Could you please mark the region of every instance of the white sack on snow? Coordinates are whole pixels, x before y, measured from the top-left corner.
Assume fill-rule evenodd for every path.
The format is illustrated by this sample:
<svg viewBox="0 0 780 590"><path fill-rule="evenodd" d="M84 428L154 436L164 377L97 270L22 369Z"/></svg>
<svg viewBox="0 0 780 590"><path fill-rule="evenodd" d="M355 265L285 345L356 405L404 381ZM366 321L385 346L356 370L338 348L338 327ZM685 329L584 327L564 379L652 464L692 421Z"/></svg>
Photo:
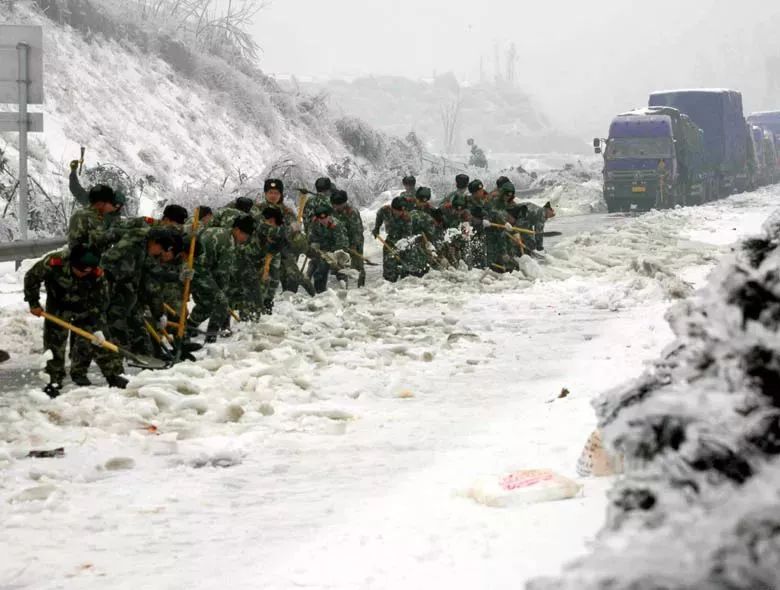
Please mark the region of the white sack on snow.
<svg viewBox="0 0 780 590"><path fill-rule="evenodd" d="M530 470L522 470L496 477L492 477L481 481L468 490L466 495L479 503L494 507L503 507L568 499L576 496L582 488L580 484L551 470L545 469L534 469Z"/></svg>

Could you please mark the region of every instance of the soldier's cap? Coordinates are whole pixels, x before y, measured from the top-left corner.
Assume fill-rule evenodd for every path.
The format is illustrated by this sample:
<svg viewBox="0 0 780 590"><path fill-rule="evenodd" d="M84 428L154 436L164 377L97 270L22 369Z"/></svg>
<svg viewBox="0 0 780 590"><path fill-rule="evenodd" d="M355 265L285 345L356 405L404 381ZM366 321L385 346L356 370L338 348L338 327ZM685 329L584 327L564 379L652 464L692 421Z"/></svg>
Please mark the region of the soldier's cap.
<svg viewBox="0 0 780 590"><path fill-rule="evenodd" d="M479 206L475 206L470 209L470 211L471 215L475 218L479 219L483 219L485 216L485 212L483 208Z"/></svg>
<svg viewBox="0 0 780 590"><path fill-rule="evenodd" d="M399 211L406 210L407 206L406 200L401 197L395 197L391 203L391 209Z"/></svg>
<svg viewBox="0 0 780 590"><path fill-rule="evenodd" d="M70 250L69 259L71 266L80 270L88 268L95 268L99 266L100 260L99 255L91 250L85 245L81 244L77 244Z"/></svg>
<svg viewBox="0 0 780 590"><path fill-rule="evenodd" d="M284 220L282 212L280 208L272 206L269 206L263 209L262 215L264 219L269 220L273 219L276 223L276 225L281 226Z"/></svg>
<svg viewBox="0 0 780 590"><path fill-rule="evenodd" d="M97 184L90 188L88 195L90 205L102 202L116 204L116 196L114 190L109 186L102 184Z"/></svg>
<svg viewBox="0 0 780 590"><path fill-rule="evenodd" d="M553 208L550 202L551 201L547 201L543 206L544 210L545 209L553 210Z"/></svg>
<svg viewBox="0 0 780 590"><path fill-rule="evenodd" d="M418 200L426 201L430 200L432 195L430 187L419 187L416 191L416 195L415 195Z"/></svg>
<svg viewBox="0 0 780 590"><path fill-rule="evenodd" d="M325 203L321 203L315 207L313 212L314 216L327 215L332 214L333 210L330 204Z"/></svg>
<svg viewBox="0 0 780 590"><path fill-rule="evenodd" d="M484 186L481 180L476 179L471 181L468 185L468 189L471 194L472 194L476 193L484 188Z"/></svg>
<svg viewBox="0 0 780 590"><path fill-rule="evenodd" d="M510 195L514 196L515 192L515 187L513 183L507 181L500 186L499 190L502 195Z"/></svg>
<svg viewBox="0 0 780 590"><path fill-rule="evenodd" d="M266 193L271 190L277 190L283 193L284 191L284 182L280 179L270 178L265 180L264 185L264 192Z"/></svg>
<svg viewBox="0 0 780 590"><path fill-rule="evenodd" d="M251 210L254 203L252 199L248 197L238 197L234 203L234 207L240 211L244 213L249 213Z"/></svg>
<svg viewBox="0 0 780 590"><path fill-rule="evenodd" d="M156 242L162 246L164 251L172 250L174 246L173 236L173 232L167 228L162 226L152 227L147 234L147 240Z"/></svg>
<svg viewBox="0 0 780 590"><path fill-rule="evenodd" d="M332 205L342 205L347 203L348 199L348 195L346 191L342 190L335 190L330 197L330 201Z"/></svg>
<svg viewBox="0 0 780 590"><path fill-rule="evenodd" d="M503 185L511 181L510 180L509 178L505 176L500 176L496 181L496 187L500 189Z"/></svg>
<svg viewBox="0 0 780 590"><path fill-rule="evenodd" d="M462 209L466 207L467 204L465 195L455 195L452 199L451 203L453 208L458 208Z"/></svg>
<svg viewBox="0 0 780 590"><path fill-rule="evenodd" d="M416 184L416 178L411 175L407 175L409 176L405 176L402 180L402 184L405 186L415 186Z"/></svg>
<svg viewBox="0 0 780 590"><path fill-rule="evenodd" d="M114 191L113 204L120 207L125 205L127 203L127 199L125 194L122 190L118 189Z"/></svg>
<svg viewBox="0 0 780 590"><path fill-rule="evenodd" d="M236 228L243 233L248 235L252 235L254 233L256 224L254 219L249 215L241 215L236 218L233 223L232 228Z"/></svg>
<svg viewBox="0 0 780 590"><path fill-rule="evenodd" d="M331 179L327 177L320 177L315 182L315 188L317 192L324 192L332 189L333 187Z"/></svg>
<svg viewBox="0 0 780 590"><path fill-rule="evenodd" d="M182 225L186 222L188 215L187 210L182 206L175 204L171 204L164 207L162 218L177 224Z"/></svg>
<svg viewBox="0 0 780 590"><path fill-rule="evenodd" d="M206 205L202 205L198 207L199 211L199 219L203 219L209 216L209 215L213 215L213 211L211 207Z"/></svg>
<svg viewBox="0 0 780 590"><path fill-rule="evenodd" d="M465 174L458 174L455 178L456 188L463 189L467 188L470 180L469 176Z"/></svg>

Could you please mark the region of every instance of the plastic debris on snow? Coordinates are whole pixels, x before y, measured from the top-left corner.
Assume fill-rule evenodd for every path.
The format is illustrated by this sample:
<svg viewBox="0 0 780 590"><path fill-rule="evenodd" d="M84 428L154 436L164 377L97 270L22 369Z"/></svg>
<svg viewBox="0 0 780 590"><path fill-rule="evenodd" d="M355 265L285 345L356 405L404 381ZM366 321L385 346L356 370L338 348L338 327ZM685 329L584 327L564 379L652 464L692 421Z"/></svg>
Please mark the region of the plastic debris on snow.
<svg viewBox="0 0 780 590"><path fill-rule="evenodd" d="M481 504L492 507L507 507L518 505L561 500L572 498L580 493L582 486L577 482L548 469L530 469L517 471L499 476L486 478L478 482L466 491L466 496Z"/></svg>

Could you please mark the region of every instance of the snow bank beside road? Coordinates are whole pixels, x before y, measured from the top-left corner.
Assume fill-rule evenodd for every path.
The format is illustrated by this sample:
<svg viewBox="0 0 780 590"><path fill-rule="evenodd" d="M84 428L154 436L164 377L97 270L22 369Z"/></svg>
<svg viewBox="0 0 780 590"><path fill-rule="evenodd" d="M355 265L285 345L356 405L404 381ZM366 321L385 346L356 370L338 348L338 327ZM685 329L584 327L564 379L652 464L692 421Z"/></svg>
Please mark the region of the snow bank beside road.
<svg viewBox="0 0 780 590"><path fill-rule="evenodd" d="M748 240L722 263L698 298L680 303L667 316L678 339L652 368L635 382L599 397L595 406L606 441L626 456L627 474L611 493L607 524L592 554L572 565L560 579L538 581L529 586L535 590L609 588L641 590L662 587L672 589L702 588L731 589L780 588L780 506L778 462L780 429L778 386L780 382L780 341L778 337L780 252L780 212L769 218L762 236Z"/></svg>

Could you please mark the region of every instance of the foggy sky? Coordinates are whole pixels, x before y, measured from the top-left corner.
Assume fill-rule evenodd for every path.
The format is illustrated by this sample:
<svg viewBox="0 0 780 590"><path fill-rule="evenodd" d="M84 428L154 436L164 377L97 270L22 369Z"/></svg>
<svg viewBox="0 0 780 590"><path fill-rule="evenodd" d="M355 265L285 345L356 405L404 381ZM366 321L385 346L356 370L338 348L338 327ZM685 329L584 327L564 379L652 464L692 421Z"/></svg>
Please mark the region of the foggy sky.
<svg viewBox="0 0 780 590"><path fill-rule="evenodd" d="M504 51L512 41L519 51L520 86L529 92L557 126L575 133L590 134L605 129L612 114L645 104L649 91L675 87L732 87L743 91L747 111L780 107L780 88L772 96L768 90L765 55L780 55L780 1L774 0L553 0L538 1L482 0L469 2L446 0L276 0L257 17L256 36L264 50L260 66L267 72L314 76L338 77L374 74L390 74L421 78L452 70L460 80L479 82L481 58L485 72L492 76L496 44Z"/></svg>

